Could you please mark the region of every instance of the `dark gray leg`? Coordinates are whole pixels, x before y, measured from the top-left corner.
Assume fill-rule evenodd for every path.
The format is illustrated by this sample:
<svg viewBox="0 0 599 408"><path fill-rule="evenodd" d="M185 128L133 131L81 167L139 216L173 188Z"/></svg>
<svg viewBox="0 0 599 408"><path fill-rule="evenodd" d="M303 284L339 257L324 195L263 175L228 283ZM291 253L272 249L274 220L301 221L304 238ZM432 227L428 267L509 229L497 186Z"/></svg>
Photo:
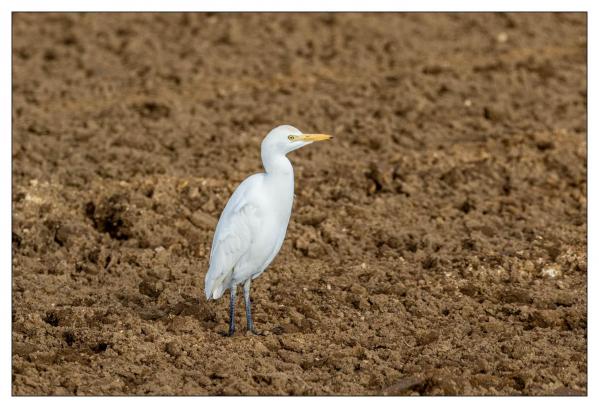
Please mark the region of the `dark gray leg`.
<svg viewBox="0 0 599 408"><path fill-rule="evenodd" d="M244 299L246 312L247 324L247 330L256 335L260 335L262 333L258 333L255 329L251 314L251 308L250 291L251 279L248 279L244 284Z"/></svg>
<svg viewBox="0 0 599 408"><path fill-rule="evenodd" d="M236 297L236 286L237 285L233 284L230 289L230 311L229 315L230 319L229 326L229 330L228 335L232 337L235 331L235 313L234 313Z"/></svg>

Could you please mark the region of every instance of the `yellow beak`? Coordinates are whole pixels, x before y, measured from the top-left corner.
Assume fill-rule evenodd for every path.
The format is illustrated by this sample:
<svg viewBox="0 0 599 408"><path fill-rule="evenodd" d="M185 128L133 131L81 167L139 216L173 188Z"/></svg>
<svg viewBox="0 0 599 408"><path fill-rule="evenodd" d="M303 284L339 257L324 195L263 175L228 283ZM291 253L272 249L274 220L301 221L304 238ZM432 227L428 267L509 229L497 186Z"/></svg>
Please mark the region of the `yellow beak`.
<svg viewBox="0 0 599 408"><path fill-rule="evenodd" d="M311 141L311 142L328 140L332 138L333 136L328 135L324 134L301 134L303 135L295 136L294 142L296 140L307 141Z"/></svg>

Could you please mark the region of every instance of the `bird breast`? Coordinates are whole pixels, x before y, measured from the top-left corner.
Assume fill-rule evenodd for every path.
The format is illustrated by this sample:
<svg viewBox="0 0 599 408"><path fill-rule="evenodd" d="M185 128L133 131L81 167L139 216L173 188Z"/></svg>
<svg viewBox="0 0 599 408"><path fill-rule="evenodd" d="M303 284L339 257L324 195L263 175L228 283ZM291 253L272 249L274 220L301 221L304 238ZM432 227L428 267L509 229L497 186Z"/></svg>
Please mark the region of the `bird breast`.
<svg viewBox="0 0 599 408"><path fill-rule="evenodd" d="M255 190L251 201L254 207L253 218L255 216L252 240L249 250L240 258L235 267L233 279L237 282L242 282L250 278L254 278L261 274L272 261L282 246L290 217L293 200L293 178L274 177L267 175L259 189Z"/></svg>

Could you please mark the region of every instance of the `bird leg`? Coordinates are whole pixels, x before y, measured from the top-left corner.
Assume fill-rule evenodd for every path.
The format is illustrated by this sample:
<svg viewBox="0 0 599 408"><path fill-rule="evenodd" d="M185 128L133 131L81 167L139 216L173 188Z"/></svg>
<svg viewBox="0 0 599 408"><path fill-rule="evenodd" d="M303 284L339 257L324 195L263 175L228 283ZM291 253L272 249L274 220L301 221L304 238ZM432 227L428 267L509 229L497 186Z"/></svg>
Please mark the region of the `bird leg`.
<svg viewBox="0 0 599 408"><path fill-rule="evenodd" d="M228 336L233 336L233 335L235 331L235 313L234 313L236 297L236 286L237 285L233 284L230 289L230 303L229 318L230 316L229 329Z"/></svg>
<svg viewBox="0 0 599 408"><path fill-rule="evenodd" d="M251 332L252 334L257 335L263 335L255 330L254 325L251 314L251 309L250 290L251 278L244 283L244 299L246 312L247 324L247 330Z"/></svg>

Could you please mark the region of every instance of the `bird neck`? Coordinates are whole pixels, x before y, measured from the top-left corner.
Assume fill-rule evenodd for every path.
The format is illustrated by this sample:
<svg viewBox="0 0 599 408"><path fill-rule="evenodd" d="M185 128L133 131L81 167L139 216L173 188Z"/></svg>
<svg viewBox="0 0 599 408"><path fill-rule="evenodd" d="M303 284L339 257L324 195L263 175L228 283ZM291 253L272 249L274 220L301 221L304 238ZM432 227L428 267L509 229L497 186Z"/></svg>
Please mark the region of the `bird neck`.
<svg viewBox="0 0 599 408"><path fill-rule="evenodd" d="M263 165L267 174L272 175L289 175L293 178L293 168L290 161L285 155L280 154L264 154L263 152L262 157Z"/></svg>

